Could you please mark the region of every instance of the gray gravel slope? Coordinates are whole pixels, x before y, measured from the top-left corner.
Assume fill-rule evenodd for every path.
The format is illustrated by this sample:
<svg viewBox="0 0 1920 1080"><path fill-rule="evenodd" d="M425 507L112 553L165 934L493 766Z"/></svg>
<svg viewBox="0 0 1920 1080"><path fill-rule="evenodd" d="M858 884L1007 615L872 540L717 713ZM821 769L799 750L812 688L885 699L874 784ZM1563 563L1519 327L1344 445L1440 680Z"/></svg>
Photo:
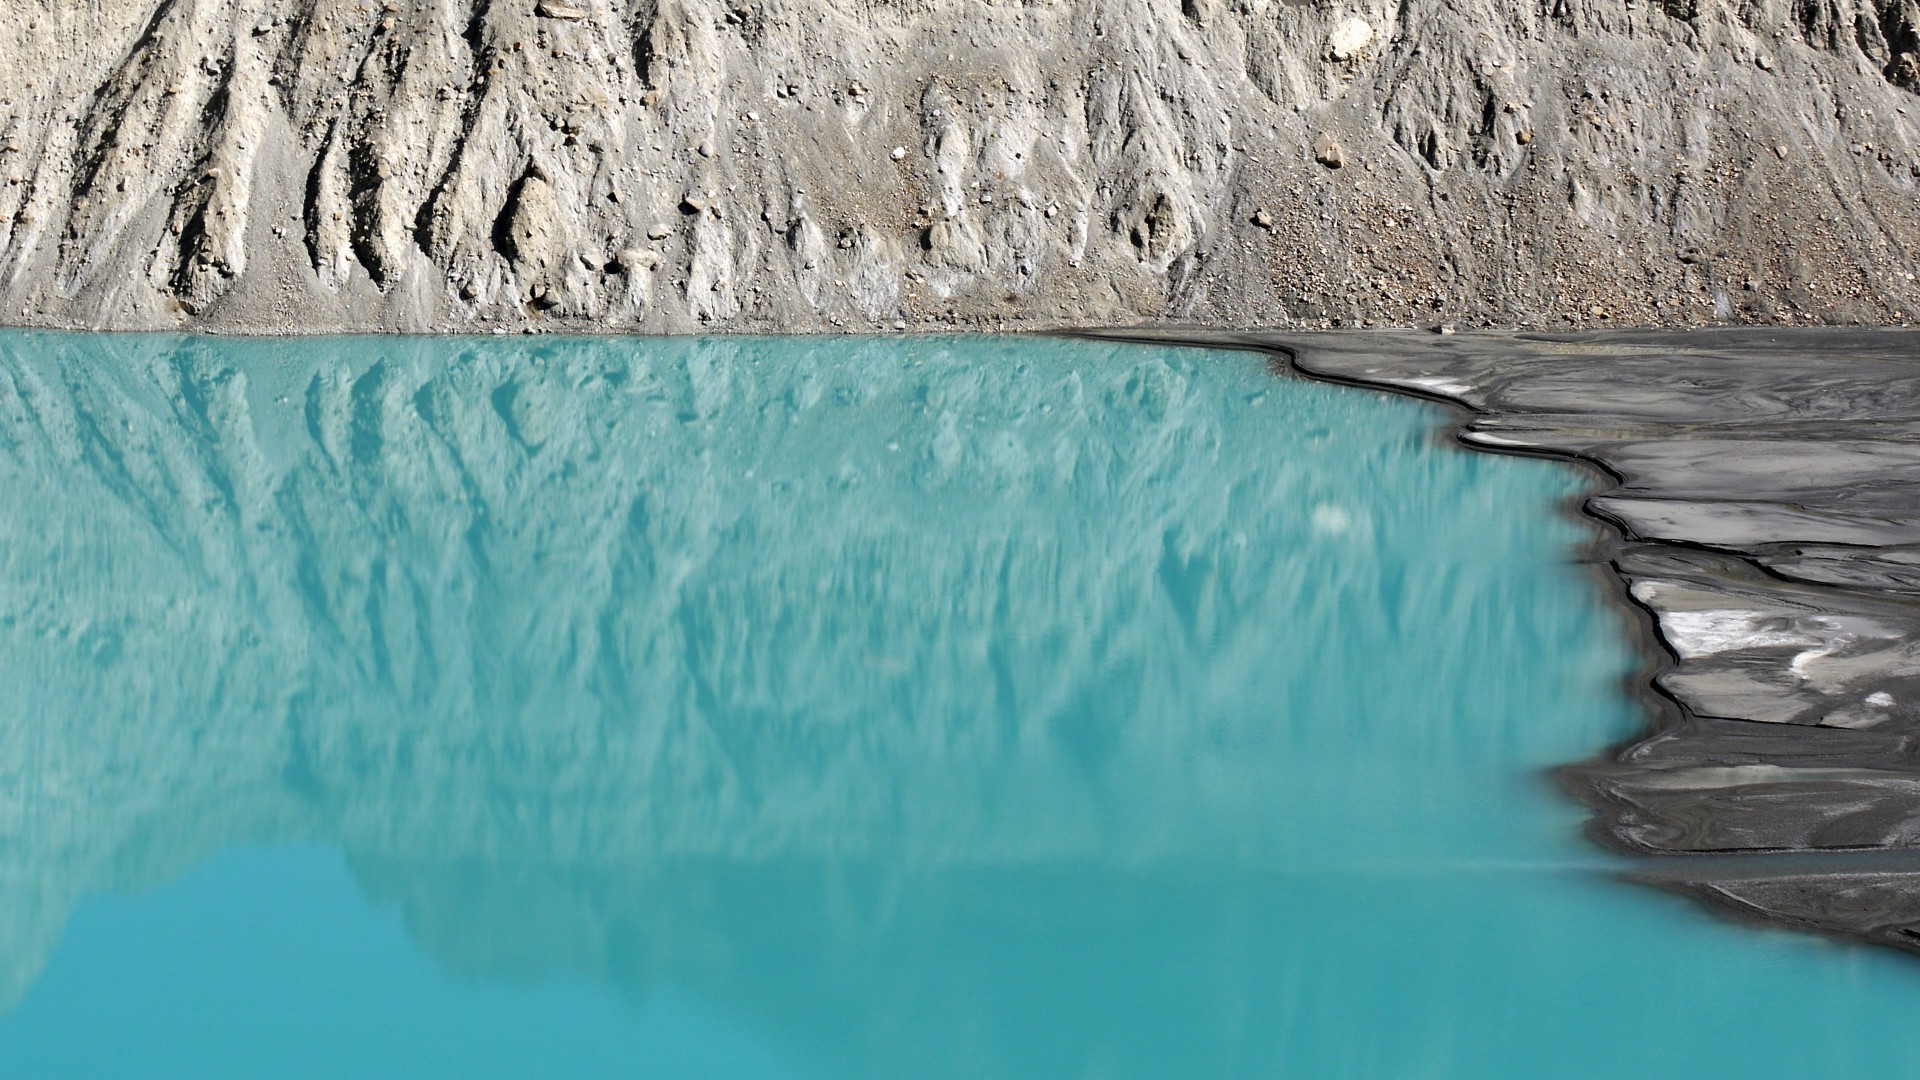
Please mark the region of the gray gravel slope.
<svg viewBox="0 0 1920 1080"><path fill-rule="evenodd" d="M849 0L12 0L0 31L0 323L266 332L525 329L685 331L1045 326L1170 319L1234 325L1903 322L1919 314L1920 7L1915 0L1416 2Z"/></svg>

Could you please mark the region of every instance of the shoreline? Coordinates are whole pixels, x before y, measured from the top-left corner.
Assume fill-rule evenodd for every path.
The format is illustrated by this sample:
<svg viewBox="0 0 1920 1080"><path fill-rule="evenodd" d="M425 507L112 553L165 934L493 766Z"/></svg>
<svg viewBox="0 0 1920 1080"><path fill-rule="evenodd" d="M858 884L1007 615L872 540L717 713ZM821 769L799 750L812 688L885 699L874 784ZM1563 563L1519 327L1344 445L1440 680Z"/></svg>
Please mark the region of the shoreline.
<svg viewBox="0 0 1920 1080"><path fill-rule="evenodd" d="M1149 328L1075 331L1046 335L1258 352L1295 377L1411 396L1455 407L1445 433L1461 449L1551 459L1592 473L1588 492L1560 509L1598 527L1579 557L1609 583L1602 595L1621 610L1641 661L1625 687L1652 717L1646 729L1585 759L1548 770L1547 778L1593 813L1586 832L1601 847L1639 859L1622 877L1700 899L1725 915L1920 952L1920 330L1743 328L1543 334ZM1885 536L1819 538L1820 527ZM1878 519L1850 504L1880 499ZM392 339L457 335L350 335Z"/></svg>
<svg viewBox="0 0 1920 1080"><path fill-rule="evenodd" d="M1586 553L1611 582L1607 598L1624 609L1642 662L1629 687L1651 714L1645 731L1552 773L1562 790L1592 811L1589 839L1640 860L1624 879L1687 895L1739 920L1920 951L1920 677L1920 481L1900 482L1903 465L1920 476L1920 333L1890 329L1738 329L1540 335L1172 331L1092 332L1087 336L1265 352L1303 378L1421 397L1459 410L1447 433L1461 449L1554 459L1593 471L1596 482L1576 510L1601 529Z"/></svg>

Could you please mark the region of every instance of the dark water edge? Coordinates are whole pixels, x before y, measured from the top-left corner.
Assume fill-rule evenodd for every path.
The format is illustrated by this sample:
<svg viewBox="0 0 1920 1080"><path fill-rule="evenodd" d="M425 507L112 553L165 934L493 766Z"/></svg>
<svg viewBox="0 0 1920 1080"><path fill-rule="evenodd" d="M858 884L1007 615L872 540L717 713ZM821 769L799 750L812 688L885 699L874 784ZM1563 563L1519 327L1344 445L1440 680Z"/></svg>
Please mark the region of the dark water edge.
<svg viewBox="0 0 1920 1080"><path fill-rule="evenodd" d="M1656 718L1651 730L1595 758L1558 770L1563 786L1596 814L1590 832L1603 845L1644 859L1625 878L1691 896L1738 919L1920 952L1920 331L1744 328L1700 331L1437 335L1407 331L1322 334L1177 332L1116 335L1132 339L1268 351L1279 366L1308 378L1411 395L1464 408L1451 433L1460 445L1484 452L1544 456L1586 465L1603 480L1580 510L1606 528L1594 556L1609 571L1616 600L1639 615L1644 666L1633 687Z"/></svg>

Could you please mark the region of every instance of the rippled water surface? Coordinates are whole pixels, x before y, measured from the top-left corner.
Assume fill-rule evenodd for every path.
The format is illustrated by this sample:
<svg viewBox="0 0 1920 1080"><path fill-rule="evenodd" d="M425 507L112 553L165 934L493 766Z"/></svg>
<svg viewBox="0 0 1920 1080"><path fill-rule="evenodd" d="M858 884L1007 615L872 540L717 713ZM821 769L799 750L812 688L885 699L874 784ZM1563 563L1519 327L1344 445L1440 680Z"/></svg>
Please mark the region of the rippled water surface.
<svg viewBox="0 0 1920 1080"><path fill-rule="evenodd" d="M1577 557L1586 533L1556 510L1584 481L1558 465L1456 452L1433 437L1443 415L1410 401L1276 377L1255 356L1043 340L226 340L0 334L0 1070L5 1077L1197 1077L1782 1076L1917 1073L1912 960L1714 921L1682 901L1618 884L1540 770L1591 754L1643 723L1619 682L1632 665L1625 625Z"/></svg>

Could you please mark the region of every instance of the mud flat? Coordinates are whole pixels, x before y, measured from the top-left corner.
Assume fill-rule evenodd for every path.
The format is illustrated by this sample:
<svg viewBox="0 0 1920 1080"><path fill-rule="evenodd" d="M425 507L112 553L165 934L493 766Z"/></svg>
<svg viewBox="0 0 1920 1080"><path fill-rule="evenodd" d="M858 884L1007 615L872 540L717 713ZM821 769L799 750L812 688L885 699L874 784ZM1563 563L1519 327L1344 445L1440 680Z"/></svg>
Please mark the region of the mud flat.
<svg viewBox="0 0 1920 1080"><path fill-rule="evenodd" d="M1920 333L1905 330L1735 330L1544 335L1191 333L1180 340L1272 350L1305 375L1449 400L1470 411L1454 430L1460 443L1480 450L1573 458L1611 478L1581 508L1608 527L1595 555L1619 580L1622 598L1642 613L1651 662L1641 679L1658 721L1644 737L1564 772L1571 788L1598 813L1593 828L1608 845L1650 857L1636 878L1692 894L1748 917L1920 951L1920 482Z"/></svg>

